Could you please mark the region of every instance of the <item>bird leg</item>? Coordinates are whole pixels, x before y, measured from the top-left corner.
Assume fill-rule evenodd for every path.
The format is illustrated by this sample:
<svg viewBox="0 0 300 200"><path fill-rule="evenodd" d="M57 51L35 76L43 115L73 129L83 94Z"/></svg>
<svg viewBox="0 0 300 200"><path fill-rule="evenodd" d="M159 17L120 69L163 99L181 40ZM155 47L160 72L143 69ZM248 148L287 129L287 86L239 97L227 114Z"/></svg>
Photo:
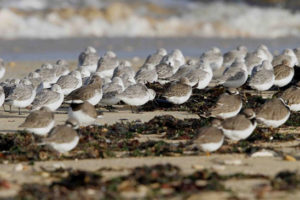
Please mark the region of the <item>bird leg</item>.
<svg viewBox="0 0 300 200"><path fill-rule="evenodd" d="M3 109L5 113L6 111L4 104L3 103Z"/></svg>
<svg viewBox="0 0 300 200"><path fill-rule="evenodd" d="M211 156L210 152L206 152L206 156L208 157Z"/></svg>
<svg viewBox="0 0 300 200"><path fill-rule="evenodd" d="M59 152L56 152L56 154L59 160L63 155L63 154Z"/></svg>
<svg viewBox="0 0 300 200"><path fill-rule="evenodd" d="M134 114L133 107L134 106L130 106L132 114L133 112Z"/></svg>
<svg viewBox="0 0 300 200"><path fill-rule="evenodd" d="M270 131L272 135L273 135L275 131L273 127L270 127Z"/></svg>
<svg viewBox="0 0 300 200"><path fill-rule="evenodd" d="M21 111L20 107L18 108L19 114L20 115L21 115Z"/></svg>
<svg viewBox="0 0 300 200"><path fill-rule="evenodd" d="M116 110L116 108L111 105L109 105L105 107L109 112L116 112L115 108Z"/></svg>
<svg viewBox="0 0 300 200"><path fill-rule="evenodd" d="M140 107L136 107L136 113L139 114L140 112Z"/></svg>
<svg viewBox="0 0 300 200"><path fill-rule="evenodd" d="M246 91L241 91L243 96L243 100L246 102L248 102L247 96L245 92Z"/></svg>
<svg viewBox="0 0 300 200"><path fill-rule="evenodd" d="M10 110L9 112L11 113L12 111L12 106L10 105L9 104Z"/></svg>

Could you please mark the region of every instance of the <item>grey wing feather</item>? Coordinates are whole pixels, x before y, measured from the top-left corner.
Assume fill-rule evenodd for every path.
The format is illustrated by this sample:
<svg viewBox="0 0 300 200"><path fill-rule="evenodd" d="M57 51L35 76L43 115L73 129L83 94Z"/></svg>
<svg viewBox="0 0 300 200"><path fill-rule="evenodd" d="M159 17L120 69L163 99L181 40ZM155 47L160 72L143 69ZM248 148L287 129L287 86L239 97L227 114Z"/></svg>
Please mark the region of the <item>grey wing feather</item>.
<svg viewBox="0 0 300 200"><path fill-rule="evenodd" d="M71 75L66 75L68 76L64 76L60 78L59 79L56 84L60 85L62 89L69 88L74 88L79 83L78 79Z"/></svg>
<svg viewBox="0 0 300 200"><path fill-rule="evenodd" d="M60 95L59 93L49 90L45 90L37 94L32 104L33 106L34 107L44 105L48 103L52 103L55 102Z"/></svg>
<svg viewBox="0 0 300 200"><path fill-rule="evenodd" d="M86 54L84 57L83 61L81 65L84 66L96 64L98 62L98 58L97 54Z"/></svg>
<svg viewBox="0 0 300 200"><path fill-rule="evenodd" d="M254 76L251 77L250 81L249 85L254 84L265 83L271 81L274 75L272 71L266 70L259 70L261 71L257 71L254 75Z"/></svg>
<svg viewBox="0 0 300 200"><path fill-rule="evenodd" d="M139 84L135 84L137 85L133 85L129 87L122 93L119 95L124 96L129 98L133 97L142 96L146 94L148 90L147 90L146 86Z"/></svg>
<svg viewBox="0 0 300 200"><path fill-rule="evenodd" d="M29 99L31 96L33 91L28 87L24 86L18 86L13 89L13 90L7 98L8 99L16 100L20 100Z"/></svg>
<svg viewBox="0 0 300 200"><path fill-rule="evenodd" d="M117 92L118 93L122 92L122 88L123 89L120 85L116 84L112 84L107 87L104 87L103 90L104 95L106 93L113 92Z"/></svg>
<svg viewBox="0 0 300 200"><path fill-rule="evenodd" d="M115 58L108 58L102 57L99 61L99 65L98 63L99 69L97 71L107 70L108 69L112 69L116 68L119 64L119 61Z"/></svg>

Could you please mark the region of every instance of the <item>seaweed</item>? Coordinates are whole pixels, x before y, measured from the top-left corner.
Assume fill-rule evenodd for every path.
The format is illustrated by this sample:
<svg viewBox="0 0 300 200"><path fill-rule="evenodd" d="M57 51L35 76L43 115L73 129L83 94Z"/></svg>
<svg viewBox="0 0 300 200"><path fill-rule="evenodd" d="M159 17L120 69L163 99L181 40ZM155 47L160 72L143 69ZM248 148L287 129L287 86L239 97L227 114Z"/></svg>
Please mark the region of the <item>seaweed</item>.
<svg viewBox="0 0 300 200"><path fill-rule="evenodd" d="M223 182L224 178L215 172L205 170L186 175L182 174L181 170L176 166L169 164L160 164L152 166L142 166L132 169L129 175L115 177L108 180L102 179L101 173L98 170L94 172L90 172L68 169L58 172L64 174L69 174L65 177L61 176L60 180L53 182L50 186L39 184L24 184L21 189L16 199L83 199L100 199L121 199L130 195L131 195L131 199L142 198L151 199L151 198L182 197L187 197L192 194L202 191L230 191L224 187ZM144 188L145 192L141 192L141 188ZM50 173L59 173L55 171ZM93 192L89 194L89 191L95 191Z"/></svg>
<svg viewBox="0 0 300 200"><path fill-rule="evenodd" d="M295 190L300 188L300 176L297 172L285 171L280 171L271 182L271 184L274 190Z"/></svg>
<svg viewBox="0 0 300 200"><path fill-rule="evenodd" d="M34 161L49 160L76 159L101 158L121 156L123 157L160 156L186 155L187 153L197 155L200 151L191 148L192 142L199 132L199 128L208 125L211 120L206 118L194 119L178 119L170 115L158 116L143 124L139 121L127 122L119 122L112 125L94 126L85 127L78 130L80 137L79 143L76 148L66 155L59 155L47 146L39 145L41 138L25 132L19 132L15 134L10 134L0 135L0 161L7 161L11 162L26 161L30 163L34 163ZM253 134L246 140L240 141L236 144L224 144L218 153L244 153L248 154L261 149L257 144L260 142L268 142L272 137L272 141L288 141L297 139L293 134L285 134L275 133L271 134L268 129L257 128ZM148 141L138 140L143 135L157 135L155 140L150 138ZM167 140L173 140L174 142L170 142Z"/></svg>
<svg viewBox="0 0 300 200"><path fill-rule="evenodd" d="M122 199L126 198L133 199L162 199L175 197L182 198L186 198L203 191L226 192L233 197L235 193L225 186L225 182L231 180L238 180L261 179L268 181L271 187L269 191L273 191L284 190L289 191L299 189L300 183L299 173L287 171L280 171L274 178L260 174L235 173L222 175L213 170L206 169L200 170L187 174L182 173L180 168L175 165L169 164L159 164L151 166L139 166L130 170L129 175L123 175L110 178L102 178L103 169L101 169L91 172L81 170L63 169L59 169L51 172L45 171L52 177L61 177L49 185L39 184L26 184L22 185L16 199L97 199Z"/></svg>
<svg viewBox="0 0 300 200"><path fill-rule="evenodd" d="M222 87L209 88L204 90L200 90L195 88L194 87L192 96L190 97L188 101L180 105L177 105L167 102L162 95L166 89L169 85L170 84L162 85L158 84L160 83L155 83L151 84L147 84L147 87L156 91L157 95L155 100L153 102L149 102L141 107L140 110L143 111L166 110L164 111L185 111L193 113L202 114L204 114L208 112L209 108L213 106L218 99L218 98L222 93L226 90Z"/></svg>

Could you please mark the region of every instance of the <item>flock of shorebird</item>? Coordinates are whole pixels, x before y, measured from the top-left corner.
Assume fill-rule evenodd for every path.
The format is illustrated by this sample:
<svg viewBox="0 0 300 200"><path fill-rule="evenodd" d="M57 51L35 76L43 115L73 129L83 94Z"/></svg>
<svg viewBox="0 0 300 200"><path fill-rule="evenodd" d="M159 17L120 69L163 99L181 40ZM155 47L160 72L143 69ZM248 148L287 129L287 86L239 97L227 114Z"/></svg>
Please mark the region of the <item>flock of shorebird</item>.
<svg viewBox="0 0 300 200"><path fill-rule="evenodd" d="M114 52L108 51L100 59L94 47L87 47L79 56L77 70L69 71L68 64L65 60L59 60L54 64L44 64L38 69L22 79L8 79L0 83L0 105L7 105L18 108L27 108L32 110L20 127L36 135L43 136L43 144L47 144L60 153L67 152L75 148L79 141L79 137L75 129L81 126L90 126L99 117L95 105L111 106L117 104L121 101L131 106L140 106L156 98L156 91L146 87L147 83L157 82L161 84L170 83L162 96L168 101L174 104L183 104L191 97L193 89L205 89L213 80L227 88L227 92L220 96L215 106L211 108L209 116L214 118L211 127L199 128L199 133L193 143L206 152L215 151L222 146L225 136L231 140L236 141L249 137L256 127L258 122L262 123L268 127L275 128L280 126L288 120L291 111L300 111L300 83L285 90L280 97L269 100L255 113L252 109L243 109L243 102L238 89L245 84L255 90L262 91L269 90L272 86L283 87L290 83L295 75L294 67L299 66L300 58L300 49L286 49L279 55L273 55L265 45L261 45L254 51L249 53L246 47L240 46L224 54L216 47L203 53L198 59L186 60L181 51L176 49L169 53L163 47L153 54L148 56L146 60L136 73L129 61L120 61ZM54 113L64 103L70 104L68 111L69 118L64 125L55 126ZM0 59L0 79L4 76L5 72L4 62ZM218 77L214 76L214 72L222 70L222 75Z"/></svg>

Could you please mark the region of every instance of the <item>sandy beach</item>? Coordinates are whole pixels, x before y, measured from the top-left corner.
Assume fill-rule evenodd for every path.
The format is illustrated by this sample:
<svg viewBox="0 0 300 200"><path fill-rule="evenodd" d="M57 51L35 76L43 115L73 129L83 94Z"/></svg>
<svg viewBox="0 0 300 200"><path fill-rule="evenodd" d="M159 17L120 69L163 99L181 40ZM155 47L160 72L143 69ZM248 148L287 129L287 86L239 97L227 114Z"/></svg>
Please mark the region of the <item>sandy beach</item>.
<svg viewBox="0 0 300 200"><path fill-rule="evenodd" d="M51 184L55 179L50 172L45 172L45 169L52 169L59 168L70 169L68 168L94 172L102 168L101 174L106 179L128 175L134 168L142 166L152 166L158 164L171 164L180 168L183 174L190 174L196 171L206 169L212 170L223 175L230 175L239 173L247 175L261 175L269 178L259 178L231 179L223 182L226 187L230 192L222 191L218 192L208 191L202 192L200 196L196 193L190 196L190 199L200 199L204 198L217 199L230 199L234 197L238 199L255 199L259 197L261 199L283 199L300 198L300 193L296 191L290 192L290 190L285 191L273 190L269 180L273 178L280 172L288 170L293 172L298 170L300 166L298 159L300 155L298 151L299 140L293 140L289 141L279 141L255 142L254 145L261 148L272 148L284 153L283 155L272 156L268 157L252 157L251 154L241 153L224 153L218 152L214 153L210 156L200 153L196 155L182 154L173 154L172 156L144 157L126 156L91 159L36 161L32 164L31 162L21 162L17 161L13 163L4 159L0 167L0 178L8 182L9 186L0 188L0 196L4 198L16 196L22 188L22 184ZM147 122L156 116L167 115L171 115L179 119L199 119L198 115L184 111L167 111L157 110L148 112L136 113L131 113L130 108L125 106L118 106L117 112L109 112L102 108L103 114L103 118L97 120L97 125L111 125L121 121L129 122L137 120L141 122ZM18 126L27 116L28 110L22 110L24 115L18 115L17 110L10 113L0 110L0 134L18 134L19 129ZM7 72L5 78L10 77L23 77L29 72L39 67L43 61L17 61L8 62ZM297 139L300 131L297 127L285 126L278 131L283 135L294 134ZM61 108L55 114L56 124L63 124L67 117L66 112L66 108ZM134 139L143 141L156 140L163 140L177 143L181 141L169 141L153 135L138 135ZM135 69L142 63L144 58L130 59ZM71 59L70 63L71 69L76 69L76 61ZM291 155L291 159L285 157ZM55 61L49 59L50 63Z"/></svg>
<svg viewBox="0 0 300 200"><path fill-rule="evenodd" d="M73 133L72 140L76 147L68 152L60 153L44 143L45 138L27 132L19 127L31 111L31 105L21 110L22 114L14 106L10 112L8 104L0 108L0 199L42 199L46 200L75 199L131 199L212 200L216 199L237 200L281 200L300 199L300 115L287 105L290 99L297 99L293 93L288 95L286 102L276 101L283 111L274 110L271 122L276 124L286 120L279 128L272 128L262 124L258 116L260 108L270 99L280 97L283 92L300 81L300 1L292 0L139 0L0 0L0 59L4 60L6 72L1 82L11 78L22 79L46 63L54 64L61 59L67 61L70 70L74 70L82 63L95 66L96 60L112 50L120 61L129 61L137 72L148 56L163 47L168 54L163 60L165 64L154 69L146 67L163 80L145 84L149 91L142 87L141 93L145 91L144 100L153 99L138 108L132 108L121 101L112 107L97 104L95 107L99 115L94 124L80 127L76 130L64 129L63 133ZM237 87L230 101L240 104L235 111L230 109L229 113L240 114L248 108L252 109L256 115L251 118L245 113L248 129L257 126L248 138L236 142L227 138L222 121L214 120L211 110L221 95L227 91L228 87ZM188 66L182 70L193 84L179 86L188 92L188 100L182 104L174 104L164 94L172 83L162 84L166 77L176 72L184 63ZM202 147L195 145L195 139L202 140L203 127L210 127L219 123L218 129L208 129L209 147L222 146L213 152L202 152ZM64 125L68 117L69 104L64 102L55 112L55 125ZM226 85L220 78L228 66L240 67L239 71L229 75L233 85ZM281 82L289 81L284 87L277 87L274 79L282 74L286 77ZM264 82L253 86L252 78L246 77L255 71L259 73L258 82ZM209 79L209 85L201 89L199 87L205 78ZM238 120L233 120L235 131L243 123ZM109 60L103 64L117 66L114 60ZM268 87L268 91L257 91L252 88ZM70 142L69 134L58 138ZM273 60L283 65L275 70ZM280 114L286 115L278 122L275 118ZM126 88L124 79L119 88ZM84 51L85 53L79 61L79 54ZM180 49L185 59L179 53L174 49ZM219 69L211 73L210 67ZM271 75L266 77L260 70ZM251 70L259 65L263 67ZM194 64L197 59L202 62Z"/></svg>

